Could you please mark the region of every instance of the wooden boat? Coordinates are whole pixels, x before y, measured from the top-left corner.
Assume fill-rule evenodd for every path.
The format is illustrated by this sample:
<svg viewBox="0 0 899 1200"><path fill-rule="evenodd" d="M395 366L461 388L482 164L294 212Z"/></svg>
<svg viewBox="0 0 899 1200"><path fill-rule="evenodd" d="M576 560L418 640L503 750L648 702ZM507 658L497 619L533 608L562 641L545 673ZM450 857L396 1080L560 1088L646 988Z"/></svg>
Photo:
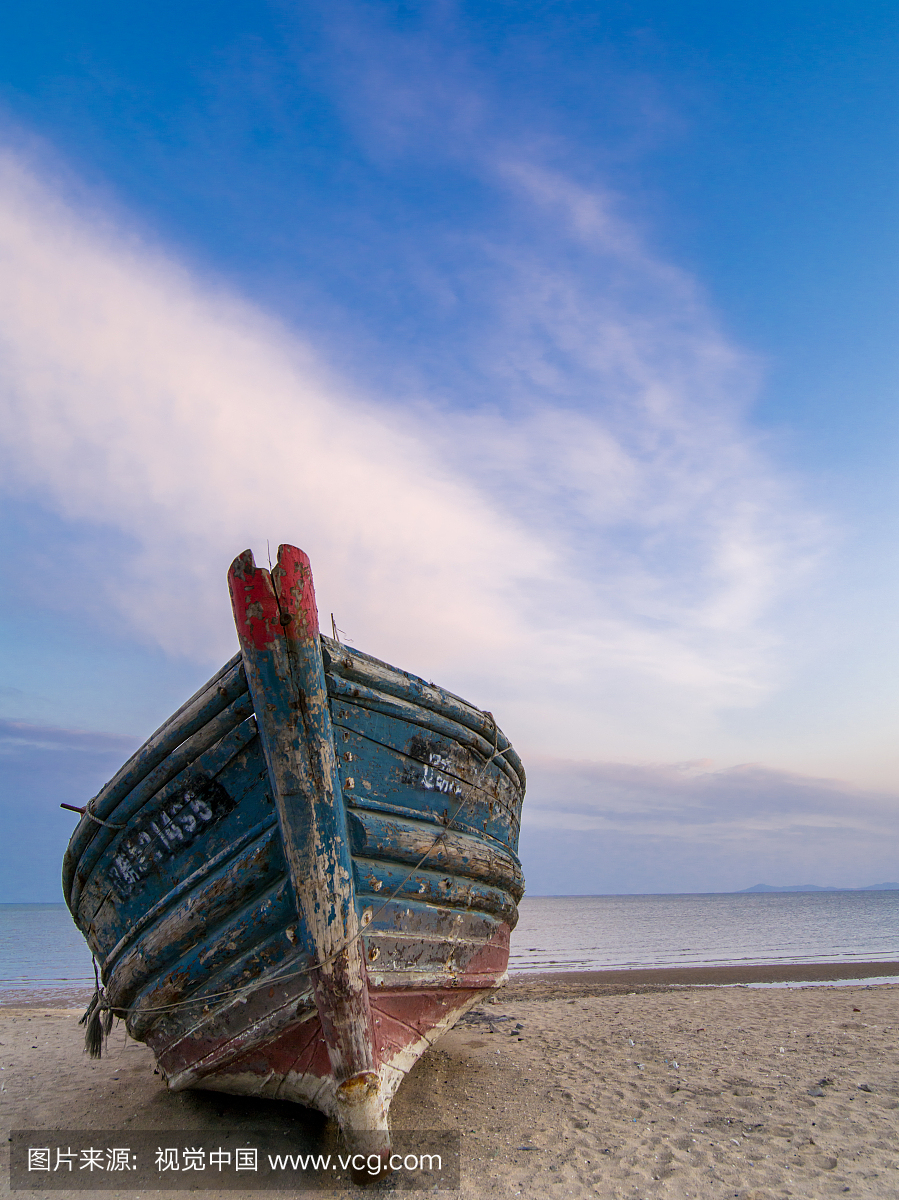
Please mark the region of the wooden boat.
<svg viewBox="0 0 899 1200"><path fill-rule="evenodd" d="M443 689L320 634L309 560L300 550L282 545L273 571L257 568L249 550L234 561L228 576L241 651L146 742L86 807L64 859L64 898L101 971L92 1022L123 1016L130 1036L151 1046L169 1089L194 1087L297 1101L337 1118L351 1147L389 1151L388 1108L401 1080L423 1051L504 976L524 878L516 854L525 776L519 759L492 717Z"/></svg>

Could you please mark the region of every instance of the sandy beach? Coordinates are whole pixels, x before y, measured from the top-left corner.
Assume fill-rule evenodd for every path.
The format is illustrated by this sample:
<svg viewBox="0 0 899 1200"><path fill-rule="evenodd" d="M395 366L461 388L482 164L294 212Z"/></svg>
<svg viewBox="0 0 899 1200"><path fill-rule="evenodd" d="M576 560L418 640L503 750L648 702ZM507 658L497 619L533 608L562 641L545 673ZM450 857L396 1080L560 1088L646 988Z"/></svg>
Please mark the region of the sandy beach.
<svg viewBox="0 0 899 1200"><path fill-rule="evenodd" d="M392 1105L396 1129L450 1129L462 1133L461 1197L577 1197L766 1200L777 1197L893 1197L899 1194L899 977L895 985L802 987L802 980L833 978L835 968L805 964L792 988L749 988L739 974L666 978L664 971L518 977L439 1043L414 1069ZM105 1058L92 1062L84 1053L76 996L22 997L0 1009L0 1107L5 1128L182 1129L195 1131L301 1122L322 1145L333 1145L334 1132L322 1118L295 1107L199 1092L169 1094L154 1073L150 1053L114 1028ZM897 974L899 964L877 964L877 975ZM390 1193L389 1182L366 1188L368 1194ZM6 1157L1 1171L4 1193L9 1187ZM141 1194L123 1190L97 1194L124 1197ZM67 1191L17 1193L63 1197ZM367 1193L343 1188L330 1195Z"/></svg>

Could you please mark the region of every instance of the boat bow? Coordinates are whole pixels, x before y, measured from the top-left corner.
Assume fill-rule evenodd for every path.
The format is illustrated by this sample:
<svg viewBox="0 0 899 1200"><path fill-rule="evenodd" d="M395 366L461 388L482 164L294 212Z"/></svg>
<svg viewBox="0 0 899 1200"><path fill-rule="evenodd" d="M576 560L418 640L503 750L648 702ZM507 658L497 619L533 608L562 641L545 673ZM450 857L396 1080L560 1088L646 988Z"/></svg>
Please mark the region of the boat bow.
<svg viewBox="0 0 899 1200"><path fill-rule="evenodd" d="M311 567L307 555L292 546L280 546L277 564L271 572L257 566L249 549L233 561L228 578L234 616L280 826L291 884L310 939L312 989L333 1074L337 1115L349 1142L371 1144L374 1133L383 1132L386 1151L387 1111L375 1050L376 1042L355 892L353 863L331 721Z"/></svg>

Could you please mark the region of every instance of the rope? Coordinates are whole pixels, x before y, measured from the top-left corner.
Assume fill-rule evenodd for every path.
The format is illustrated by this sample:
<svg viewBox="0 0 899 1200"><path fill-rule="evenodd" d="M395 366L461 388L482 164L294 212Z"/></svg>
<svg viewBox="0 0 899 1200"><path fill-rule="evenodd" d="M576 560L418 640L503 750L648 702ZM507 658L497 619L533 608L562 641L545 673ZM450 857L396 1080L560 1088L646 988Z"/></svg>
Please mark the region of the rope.
<svg viewBox="0 0 899 1200"><path fill-rule="evenodd" d="M95 797L89 801L84 810L84 814L97 823L108 828L116 830L124 830L127 826L123 824L114 824L107 821L96 816L92 810L92 806L97 798Z"/></svg>
<svg viewBox="0 0 899 1200"><path fill-rule="evenodd" d="M111 1030L114 1012L109 1002L104 988L100 982L98 967L95 956L91 956L95 977L95 992L89 1005L79 1024L86 1024L85 1049L92 1058L98 1059L102 1057L103 1046Z"/></svg>
<svg viewBox="0 0 899 1200"><path fill-rule="evenodd" d="M499 731L492 713L487 713L494 727L494 751L479 770L476 782L468 785L468 790L451 816L445 818L444 827L421 857L402 879L392 893L386 897L362 928L329 956L308 967L271 978L269 982L282 982L308 975L325 967L338 958L363 936L364 931L399 894L405 884L421 866L440 842L444 840L447 831L480 784L484 772L496 758L506 753L511 747L501 751L498 747ZM119 1017L140 1013L169 1012L194 1004L206 1004L210 1001L231 996L238 997L252 992L264 985L258 979L240 988L227 989L221 992L174 1002L165 1006L124 1008L117 1006L110 1006L98 978L96 995L81 1022L87 1021L98 1004L100 1008L109 1010Z"/></svg>

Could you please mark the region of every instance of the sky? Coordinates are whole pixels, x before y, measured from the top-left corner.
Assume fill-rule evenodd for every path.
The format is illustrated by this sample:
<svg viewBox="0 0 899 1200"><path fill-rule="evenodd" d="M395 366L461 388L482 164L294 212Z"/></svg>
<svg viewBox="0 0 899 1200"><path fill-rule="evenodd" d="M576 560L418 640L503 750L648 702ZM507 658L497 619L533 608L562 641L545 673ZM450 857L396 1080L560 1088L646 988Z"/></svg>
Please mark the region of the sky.
<svg viewBox="0 0 899 1200"><path fill-rule="evenodd" d="M0 902L58 901L60 860L75 818L58 803L83 804L146 737L237 649L224 577L235 554L293 543L311 554L321 615L357 647L442 684L494 713L529 769L520 852L531 895L730 891L760 883L859 886L899 879L897 409L897 14L894 4L506 1L165 3L35 0L0 10L0 771Z"/></svg>

